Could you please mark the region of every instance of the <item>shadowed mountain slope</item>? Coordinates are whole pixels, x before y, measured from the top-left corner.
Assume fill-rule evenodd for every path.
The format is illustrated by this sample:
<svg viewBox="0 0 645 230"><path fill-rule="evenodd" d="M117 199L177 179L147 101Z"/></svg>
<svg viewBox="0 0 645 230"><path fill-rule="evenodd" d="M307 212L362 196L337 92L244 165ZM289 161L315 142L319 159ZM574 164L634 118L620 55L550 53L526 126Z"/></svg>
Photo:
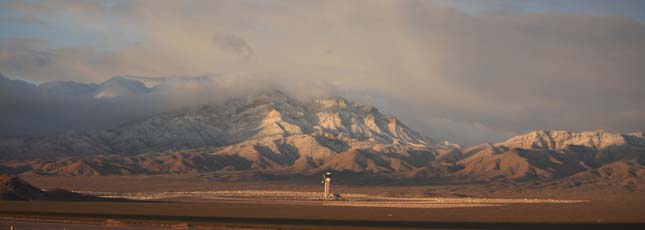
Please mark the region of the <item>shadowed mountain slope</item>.
<svg viewBox="0 0 645 230"><path fill-rule="evenodd" d="M63 189L58 189L42 190L25 181L19 177L0 174L0 200L45 200L68 201L92 201L111 200L103 198L71 192Z"/></svg>
<svg viewBox="0 0 645 230"><path fill-rule="evenodd" d="M130 122L109 130L79 133L67 133L50 137L8 138L0 140L4 171L13 173L32 172L43 174L68 175L113 175L147 173L193 173L226 170L232 171L247 170L269 171L282 174L314 174L324 170L346 171L364 174L404 174L419 168L431 166L433 161L457 161L451 154L460 146L438 144L414 131L393 116L386 116L373 107L356 103L337 97L302 102L291 98L279 91L270 91L247 98L236 98L220 103L161 114Z"/></svg>
<svg viewBox="0 0 645 230"><path fill-rule="evenodd" d="M372 106L360 104L336 97L305 101L296 100L276 90L242 98L234 98L218 103L189 108L132 121L111 129L88 132L70 132L53 136L0 138L0 171L11 173L33 173L47 175L82 175L86 176L107 175L205 173L210 172L247 172L246 180L257 175L259 179L295 175L315 175L324 171L333 171L368 176L418 180L517 181L562 180L607 181L630 188L642 178L645 161L645 139L643 133L617 134L601 130L584 132L550 131L537 130L496 144L487 143L465 148L450 144L438 144L408 127L395 117L385 115ZM130 85L133 90L142 85L116 78L115 83Z"/></svg>

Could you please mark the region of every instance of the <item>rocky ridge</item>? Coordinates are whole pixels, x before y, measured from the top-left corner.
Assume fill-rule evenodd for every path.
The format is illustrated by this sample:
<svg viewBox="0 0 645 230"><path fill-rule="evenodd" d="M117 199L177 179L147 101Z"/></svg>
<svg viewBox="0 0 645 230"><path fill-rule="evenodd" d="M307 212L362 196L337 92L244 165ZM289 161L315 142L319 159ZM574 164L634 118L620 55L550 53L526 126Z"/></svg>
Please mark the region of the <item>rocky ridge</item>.
<svg viewBox="0 0 645 230"><path fill-rule="evenodd" d="M32 185L19 177L0 174L0 200L44 200L67 201L100 201L113 200L126 201L122 199L110 199L104 198L72 192L62 189L54 189L42 190Z"/></svg>
<svg viewBox="0 0 645 230"><path fill-rule="evenodd" d="M643 178L643 166L645 162L645 140L643 132L628 134L615 134L603 130L580 132L538 130L494 144L487 143L465 148L447 143L437 143L413 130L394 117L385 115L372 106L359 104L339 97L326 98L305 102L296 100L279 91L268 91L249 97L229 99L224 102L164 113L129 122L113 129L78 133L70 132L55 136L0 139L0 171L16 174L31 173L50 175L112 175L229 172L248 172L250 178L270 178L274 175L282 176L297 175L316 175L323 171L334 171L369 176L380 176L393 179L493 181L567 181L572 184L607 181L638 190Z"/></svg>
<svg viewBox="0 0 645 230"><path fill-rule="evenodd" d="M62 175L102 175L148 173L181 173L226 170L262 170L288 174L313 174L325 170L349 170L356 173L377 174L405 174L421 168L431 166L436 156L440 158L459 147L455 145L435 144L432 140L412 130L395 117L385 115L372 106L355 103L339 97L321 99L308 102L297 101L278 91L259 93L253 97L232 99L220 104L206 105L191 109L157 115L131 122L110 130L81 133L67 133L51 137L0 139L4 170L12 173L29 171L38 173Z"/></svg>

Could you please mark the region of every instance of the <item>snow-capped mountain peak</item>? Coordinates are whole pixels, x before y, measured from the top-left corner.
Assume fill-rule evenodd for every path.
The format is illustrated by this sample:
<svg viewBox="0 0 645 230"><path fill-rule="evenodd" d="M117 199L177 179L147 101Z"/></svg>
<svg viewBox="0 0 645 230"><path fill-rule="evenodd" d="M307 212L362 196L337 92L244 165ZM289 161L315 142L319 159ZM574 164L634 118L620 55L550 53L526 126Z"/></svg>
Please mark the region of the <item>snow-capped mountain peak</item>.
<svg viewBox="0 0 645 230"><path fill-rule="evenodd" d="M618 146L623 145L627 142L625 135L613 133L604 130L600 130L580 132L556 131L536 130L524 135L517 136L509 139L502 143L497 144L511 148L534 149L541 149L560 150L572 145L584 146L595 149L603 149L612 146Z"/></svg>

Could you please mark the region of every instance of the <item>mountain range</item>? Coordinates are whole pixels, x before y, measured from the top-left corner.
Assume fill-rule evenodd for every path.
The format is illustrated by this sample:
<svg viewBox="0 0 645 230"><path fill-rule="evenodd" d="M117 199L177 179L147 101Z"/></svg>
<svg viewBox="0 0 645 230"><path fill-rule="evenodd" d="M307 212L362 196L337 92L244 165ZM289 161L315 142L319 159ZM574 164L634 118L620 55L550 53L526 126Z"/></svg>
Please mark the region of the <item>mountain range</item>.
<svg viewBox="0 0 645 230"><path fill-rule="evenodd" d="M36 187L19 177L0 174L0 200L43 200L66 201L129 201L124 199L117 199L103 198L90 195L82 194L58 188L45 190Z"/></svg>
<svg viewBox="0 0 645 230"><path fill-rule="evenodd" d="M365 176L375 176L397 180L404 179L420 181L450 180L469 181L568 181L572 183L597 183L601 181L631 189L640 189L645 175L645 138L643 132L628 134L618 134L601 130L582 132L552 131L538 130L497 143L488 143L467 147L433 140L412 129L395 117L384 114L374 107L357 103L338 97L301 101L276 90L257 93L252 96L232 98L219 102L156 114L130 121L113 128L89 131L64 132L56 135L7 137L0 138L0 172L15 174L33 173L47 175L115 175L218 172L223 173L244 172L243 177L258 179L294 175L317 175L325 170ZM117 77L98 85L69 82L57 82L39 85L55 94L88 95L97 98L111 98L126 95L149 93L151 89L141 80Z"/></svg>

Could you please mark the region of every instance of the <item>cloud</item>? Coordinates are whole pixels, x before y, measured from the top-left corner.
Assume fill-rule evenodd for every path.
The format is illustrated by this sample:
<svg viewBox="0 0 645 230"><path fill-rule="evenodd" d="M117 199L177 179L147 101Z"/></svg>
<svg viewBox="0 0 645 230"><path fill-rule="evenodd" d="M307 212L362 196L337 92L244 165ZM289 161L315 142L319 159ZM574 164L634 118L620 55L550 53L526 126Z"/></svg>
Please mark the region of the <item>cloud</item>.
<svg viewBox="0 0 645 230"><path fill-rule="evenodd" d="M304 101L333 94L328 91L337 88L328 85L292 80L287 83L276 84L265 79L250 75L224 75L185 77L149 77L117 76L99 84L70 81L54 81L38 84L20 80L13 80L0 75L0 128L0 136L47 135L70 131L81 131L112 128L128 122L164 112L181 110L207 104L218 104L233 98L242 98L271 90L280 90L294 96L294 98ZM314 89L305 88L304 86L315 87Z"/></svg>
<svg viewBox="0 0 645 230"><path fill-rule="evenodd" d="M221 51L228 52L236 55L240 57L242 61L251 62L255 62L255 54L253 50L246 42L243 38L234 35L226 34L215 34L213 38L213 44L218 47Z"/></svg>
<svg viewBox="0 0 645 230"><path fill-rule="evenodd" d="M87 1L55 3L18 1L1 6L19 14L26 20L42 21L53 27L62 27L79 35L91 34L91 42L65 47L52 46L48 36L32 38L7 38L0 41L0 69L6 76L33 81L70 80L85 82L101 82L115 75L156 76L225 76L216 83L229 86L220 89L232 92L244 92L251 88L282 88L303 98L325 95L338 95L375 105L385 112L397 115L416 129L437 139L445 138L461 144L500 140L514 134L534 129L558 129L581 130L602 128L620 132L627 132L644 129L645 99L645 66L639 63L645 60L645 25L624 16L552 12L512 12L514 8L504 8L504 13L472 14L426 1L370 1L370 5L360 1L208 1L194 2L172 1L114 1L109 4ZM172 95L191 94L194 90L181 87Z"/></svg>

